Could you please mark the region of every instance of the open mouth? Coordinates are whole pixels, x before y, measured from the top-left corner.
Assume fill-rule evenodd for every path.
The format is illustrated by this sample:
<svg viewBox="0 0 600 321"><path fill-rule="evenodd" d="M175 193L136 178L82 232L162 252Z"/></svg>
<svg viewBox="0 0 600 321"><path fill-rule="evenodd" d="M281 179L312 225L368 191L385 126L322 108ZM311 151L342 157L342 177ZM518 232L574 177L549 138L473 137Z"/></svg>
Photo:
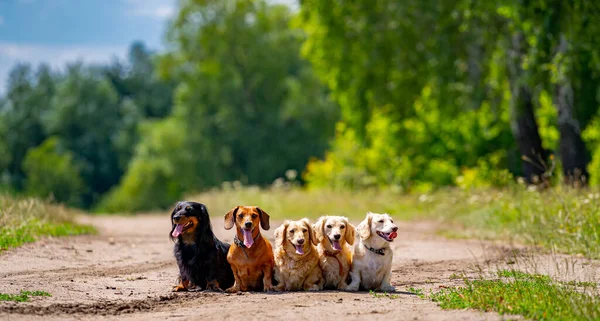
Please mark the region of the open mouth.
<svg viewBox="0 0 600 321"><path fill-rule="evenodd" d="M397 233L396 232L384 233L380 231L377 231L377 235L381 237L385 240L389 242L393 242L393 240L397 237Z"/></svg>
<svg viewBox="0 0 600 321"><path fill-rule="evenodd" d="M295 245L296 253L296 254L303 255L304 253L303 246L301 245Z"/></svg>
<svg viewBox="0 0 600 321"><path fill-rule="evenodd" d="M254 239L252 235L252 229L241 228L243 229L241 229L243 236L243 244L248 248L249 248L253 245L254 241Z"/></svg>
<svg viewBox="0 0 600 321"><path fill-rule="evenodd" d="M337 240L332 240L330 239L332 247L335 251L339 251L342 250L340 242Z"/></svg>
<svg viewBox="0 0 600 321"><path fill-rule="evenodd" d="M176 224L176 226L172 233L172 235L175 239L176 238L180 235L187 229L193 226L193 220L192 222L191 220L184 224Z"/></svg>

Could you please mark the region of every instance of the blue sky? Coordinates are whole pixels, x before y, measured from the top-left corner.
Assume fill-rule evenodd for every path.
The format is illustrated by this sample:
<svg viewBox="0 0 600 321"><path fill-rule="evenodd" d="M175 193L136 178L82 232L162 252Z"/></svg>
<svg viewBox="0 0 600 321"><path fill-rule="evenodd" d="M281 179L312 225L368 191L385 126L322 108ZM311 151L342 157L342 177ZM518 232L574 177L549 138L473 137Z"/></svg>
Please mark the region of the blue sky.
<svg viewBox="0 0 600 321"><path fill-rule="evenodd" d="M114 57L125 57L128 47L133 41L142 40L150 49L163 50L163 41L168 19L175 13L177 0L0 0L0 94L5 91L6 81L9 70L16 62L28 62L34 65L45 62L56 68L61 68L68 62L79 60L100 63L108 62ZM294 4L296 0L271 0L271 2Z"/></svg>
<svg viewBox="0 0 600 321"><path fill-rule="evenodd" d="M0 92L5 92L7 73L16 62L28 62L36 65L42 62L47 62L55 68L62 68L68 61L82 60L88 62L108 62L114 57L124 57L131 42L138 40L145 42L150 48L159 50L163 48L163 40L167 21L175 12L176 0L0 0Z"/></svg>

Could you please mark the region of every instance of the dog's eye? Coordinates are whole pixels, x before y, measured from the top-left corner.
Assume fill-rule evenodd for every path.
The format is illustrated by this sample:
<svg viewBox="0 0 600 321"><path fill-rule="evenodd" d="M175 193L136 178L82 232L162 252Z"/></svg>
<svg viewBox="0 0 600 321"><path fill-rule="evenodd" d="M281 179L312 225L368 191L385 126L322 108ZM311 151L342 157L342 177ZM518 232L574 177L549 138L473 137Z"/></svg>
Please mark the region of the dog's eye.
<svg viewBox="0 0 600 321"><path fill-rule="evenodd" d="M344 229L345 227L345 225L341 225L340 228L340 229Z"/></svg>
<svg viewBox="0 0 600 321"><path fill-rule="evenodd" d="M258 215L256 214L252 214L252 218L254 219L258 217Z"/></svg>
<svg viewBox="0 0 600 321"><path fill-rule="evenodd" d="M384 223L384 222L383 218L382 220L379 220L379 223Z"/></svg>
<svg viewBox="0 0 600 321"><path fill-rule="evenodd" d="M306 229L302 229L302 230L305 234L308 230Z"/></svg>
<svg viewBox="0 0 600 321"><path fill-rule="evenodd" d="M391 223L395 223L393 222L395 221L391 220L390 219Z"/></svg>
<svg viewBox="0 0 600 321"><path fill-rule="evenodd" d="M329 228L332 228L332 225L328 225L325 227Z"/></svg>
<svg viewBox="0 0 600 321"><path fill-rule="evenodd" d="M291 229L289 232L292 234L296 233L295 232L295 229Z"/></svg>

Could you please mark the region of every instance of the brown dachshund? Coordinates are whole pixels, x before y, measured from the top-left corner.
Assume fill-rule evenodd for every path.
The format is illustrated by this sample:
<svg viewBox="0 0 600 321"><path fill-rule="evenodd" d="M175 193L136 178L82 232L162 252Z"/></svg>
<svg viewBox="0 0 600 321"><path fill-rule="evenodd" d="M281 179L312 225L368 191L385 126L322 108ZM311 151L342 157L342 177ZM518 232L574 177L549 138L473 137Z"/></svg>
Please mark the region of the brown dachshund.
<svg viewBox="0 0 600 321"><path fill-rule="evenodd" d="M273 291L273 286L272 282L274 263L274 258L271 244L260 232L260 226L265 230L269 230L269 215L258 207L252 206L238 206L228 212L224 217L225 229L230 230L235 224L236 228L236 235L233 243L228 252L227 259L231 266L235 280L234 285L225 291L231 293L241 291Z"/></svg>

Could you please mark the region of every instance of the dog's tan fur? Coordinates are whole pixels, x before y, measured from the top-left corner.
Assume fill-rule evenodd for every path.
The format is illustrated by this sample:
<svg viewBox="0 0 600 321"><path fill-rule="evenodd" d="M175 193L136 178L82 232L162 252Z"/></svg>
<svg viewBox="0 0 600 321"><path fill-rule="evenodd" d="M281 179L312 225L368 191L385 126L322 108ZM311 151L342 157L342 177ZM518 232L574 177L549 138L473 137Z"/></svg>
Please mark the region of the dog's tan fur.
<svg viewBox="0 0 600 321"><path fill-rule="evenodd" d="M357 241L354 247L352 267L350 273L352 281L348 286L347 290L354 291L360 290L358 289L391 292L395 291L395 287L391 285L391 270L393 254L388 241L377 235L378 231L386 233L397 230L397 226L393 222L392 218L386 214L378 214L369 212L364 220L356 227L357 237ZM379 255L372 252L367 248L383 249L384 255Z"/></svg>
<svg viewBox="0 0 600 321"><path fill-rule="evenodd" d="M269 215L258 207L252 206L238 206L227 213L224 217L225 229L229 230L235 225L238 239L243 239L241 229L245 222L252 222L252 236L255 240L254 245L250 248L242 248L232 243L227 256L227 259L231 266L234 275L235 281L234 285L225 291L229 293L241 291L273 291L272 281L274 262L272 248L270 242L260 234L260 226L265 230L269 230Z"/></svg>
<svg viewBox="0 0 600 321"><path fill-rule="evenodd" d="M275 265L275 279L280 283L274 288L278 291L296 291L300 290L311 291L317 291L322 290L324 282L322 271L319 265L319 259L317 251L315 247L318 243L308 219L303 219L298 221L285 221L274 233L276 245L274 253ZM305 254L300 254L296 253L296 245L301 246ZM301 244L298 242L305 242Z"/></svg>
<svg viewBox="0 0 600 321"><path fill-rule="evenodd" d="M355 238L355 229L353 225L349 223L347 218L339 216L322 216L313 226L316 237L319 241L317 248L319 256L320 263L325 281L324 288L330 289L347 290L347 280L351 266L352 258L352 248ZM332 247L332 243L336 234L340 235L339 242L342 250L337 251Z"/></svg>

